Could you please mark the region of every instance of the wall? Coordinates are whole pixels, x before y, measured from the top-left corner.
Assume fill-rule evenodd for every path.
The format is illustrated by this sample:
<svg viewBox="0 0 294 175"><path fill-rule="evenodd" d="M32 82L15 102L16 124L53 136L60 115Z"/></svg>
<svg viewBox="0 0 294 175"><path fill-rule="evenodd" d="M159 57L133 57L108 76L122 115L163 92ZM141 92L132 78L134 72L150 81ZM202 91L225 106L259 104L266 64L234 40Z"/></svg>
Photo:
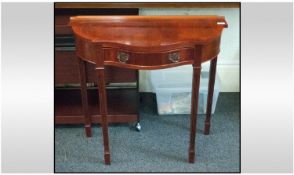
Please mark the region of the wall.
<svg viewBox="0 0 294 175"><path fill-rule="evenodd" d="M221 82L221 92L239 92L239 87L240 81L239 77L240 65L240 33L239 8L141 8L139 11L139 15L216 15L225 16L227 22L229 26L228 28L223 30L221 45L221 51L218 57L217 72L219 74ZM149 79L150 73L149 71L140 71L140 92L152 92ZM205 63L201 66L203 70L209 70L209 63Z"/></svg>

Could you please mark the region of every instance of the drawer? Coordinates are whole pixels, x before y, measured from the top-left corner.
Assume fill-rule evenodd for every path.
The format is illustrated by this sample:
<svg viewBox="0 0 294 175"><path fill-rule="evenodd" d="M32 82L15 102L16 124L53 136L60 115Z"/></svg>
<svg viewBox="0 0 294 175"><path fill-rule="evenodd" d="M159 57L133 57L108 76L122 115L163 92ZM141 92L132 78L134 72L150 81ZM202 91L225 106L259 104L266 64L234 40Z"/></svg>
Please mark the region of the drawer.
<svg viewBox="0 0 294 175"><path fill-rule="evenodd" d="M151 67L156 69L156 67L160 68L165 67L170 67L177 66L183 64L189 64L193 63L194 53L194 48L184 48L172 50L161 52L152 52L148 53L140 52L135 52L121 49L117 48L104 48L104 54L105 64L108 65L116 65L124 67L124 66L130 68L140 68L141 69L145 67Z"/></svg>

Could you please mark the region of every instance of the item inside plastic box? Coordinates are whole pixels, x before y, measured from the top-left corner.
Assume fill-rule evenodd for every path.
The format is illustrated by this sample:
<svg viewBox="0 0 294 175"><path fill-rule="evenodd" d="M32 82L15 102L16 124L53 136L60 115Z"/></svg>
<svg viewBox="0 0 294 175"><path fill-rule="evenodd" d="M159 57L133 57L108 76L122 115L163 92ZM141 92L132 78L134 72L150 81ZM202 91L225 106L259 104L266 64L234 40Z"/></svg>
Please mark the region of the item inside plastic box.
<svg viewBox="0 0 294 175"><path fill-rule="evenodd" d="M174 114L190 114L191 106L191 98L192 76L192 68L186 67L180 69L176 69L153 71L151 73L151 82L154 92L155 90L156 95L158 111L159 115ZM198 114L205 114L206 112L207 97L208 85L209 72L203 71L201 74L199 93L198 110ZM216 75L216 79L215 84L213 101L212 108L212 113L214 113L219 92L220 86L220 81L218 75Z"/></svg>

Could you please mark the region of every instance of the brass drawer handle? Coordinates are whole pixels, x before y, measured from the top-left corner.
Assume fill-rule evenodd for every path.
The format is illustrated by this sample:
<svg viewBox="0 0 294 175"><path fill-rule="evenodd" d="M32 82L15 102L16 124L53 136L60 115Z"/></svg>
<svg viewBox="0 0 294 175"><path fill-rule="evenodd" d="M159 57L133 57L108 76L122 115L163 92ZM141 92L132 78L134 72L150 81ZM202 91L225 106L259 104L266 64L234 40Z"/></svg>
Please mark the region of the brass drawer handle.
<svg viewBox="0 0 294 175"><path fill-rule="evenodd" d="M174 63L178 62L180 59L180 57L179 52L173 52L175 53L170 53L168 56L169 60Z"/></svg>
<svg viewBox="0 0 294 175"><path fill-rule="evenodd" d="M129 59L129 54L125 52L118 52L117 59L118 57L119 62L124 63L126 63Z"/></svg>

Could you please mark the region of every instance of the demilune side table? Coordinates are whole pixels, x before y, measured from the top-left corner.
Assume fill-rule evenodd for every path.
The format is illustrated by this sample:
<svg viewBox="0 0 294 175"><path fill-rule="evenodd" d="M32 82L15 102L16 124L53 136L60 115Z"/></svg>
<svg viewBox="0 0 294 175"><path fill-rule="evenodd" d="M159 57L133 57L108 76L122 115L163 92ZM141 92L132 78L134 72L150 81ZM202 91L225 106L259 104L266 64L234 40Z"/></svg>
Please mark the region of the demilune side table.
<svg viewBox="0 0 294 175"><path fill-rule="evenodd" d="M77 16L70 18L70 24L75 35L76 49L76 55L83 61L95 64L95 70L96 68L99 99L99 108L100 112L104 146L104 158L105 164L110 164L110 156L108 132L108 118L107 95L105 87L105 66L113 66L130 69L145 70L151 70L167 68L189 64L193 66L192 94L191 105L190 133L189 154L189 162L194 164L195 158L195 142L198 102L199 87L201 64L206 61L211 61L210 68L207 107L204 134L209 134L212 102L217 60L217 56L220 51L220 45L222 30L228 26L223 16ZM87 105L88 97L86 88L82 88L82 102L84 115L90 126L91 123ZM120 107L124 107L123 103Z"/></svg>

